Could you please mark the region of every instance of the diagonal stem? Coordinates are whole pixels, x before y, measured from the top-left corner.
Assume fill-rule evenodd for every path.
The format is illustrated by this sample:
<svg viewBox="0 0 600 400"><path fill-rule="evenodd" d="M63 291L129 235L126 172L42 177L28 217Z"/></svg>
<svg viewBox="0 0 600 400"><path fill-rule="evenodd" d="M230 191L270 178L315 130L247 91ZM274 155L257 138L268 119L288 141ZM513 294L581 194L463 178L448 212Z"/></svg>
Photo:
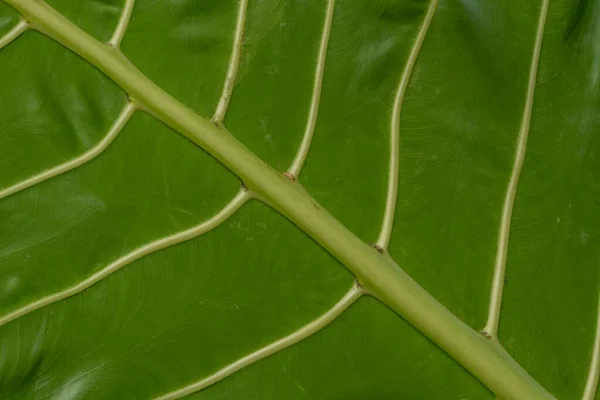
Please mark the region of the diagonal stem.
<svg viewBox="0 0 600 400"><path fill-rule="evenodd" d="M197 115L160 88L112 48L98 41L72 23L45 3L38 0L3 0L24 16L37 29L79 55L103 72L125 90L130 97L164 123L180 133L212 155L240 177L249 188L302 229L352 271L360 282L375 296L394 310L453 357L500 397L508 399L553 399L551 395L529 375L495 343L487 340L460 320L406 274L390 257L381 254L361 240L326 211L295 181L288 180L251 152L226 130Z"/></svg>

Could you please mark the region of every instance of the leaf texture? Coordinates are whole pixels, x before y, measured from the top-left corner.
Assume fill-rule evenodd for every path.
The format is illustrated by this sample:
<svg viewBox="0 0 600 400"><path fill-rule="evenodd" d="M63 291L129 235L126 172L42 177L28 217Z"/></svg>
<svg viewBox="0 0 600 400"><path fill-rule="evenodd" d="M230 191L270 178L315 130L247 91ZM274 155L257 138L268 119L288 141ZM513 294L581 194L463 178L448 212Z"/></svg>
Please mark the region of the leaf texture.
<svg viewBox="0 0 600 400"><path fill-rule="evenodd" d="M599 187L598 139L599 6L590 1L561 0L488 2L471 0L334 1L48 0L48 4L100 41L110 43L151 80L200 115L221 125L275 170L291 172L313 197L359 237L394 259L415 280L468 325L498 343L535 379L557 399L597 399L600 341L598 325ZM8 38L0 51L0 397L8 399L269 399L486 399L495 396L455 360L360 286L344 266L296 226L245 189L234 174L201 149L147 113L108 77L66 48L24 24L15 11L0 2L0 38Z"/></svg>

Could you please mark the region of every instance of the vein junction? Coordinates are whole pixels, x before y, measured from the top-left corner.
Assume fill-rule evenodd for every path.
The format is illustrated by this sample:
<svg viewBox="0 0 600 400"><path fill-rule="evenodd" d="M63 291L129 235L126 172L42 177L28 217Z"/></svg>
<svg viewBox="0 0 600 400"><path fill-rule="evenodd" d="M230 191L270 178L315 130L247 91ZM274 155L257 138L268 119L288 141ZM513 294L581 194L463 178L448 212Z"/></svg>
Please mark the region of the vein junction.
<svg viewBox="0 0 600 400"><path fill-rule="evenodd" d="M6 197L21 191L46 180L69 171L82 165L90 161L103 152L113 141L126 124L138 107L132 101L128 101L111 127L103 139L90 149L83 154L77 157L63 163L10 186L0 190L0 200ZM126 0L117 25L111 38L107 44L113 48L118 49L126 31L133 9L135 0ZM26 21L22 20L0 39L0 49L11 43L30 27Z"/></svg>
<svg viewBox="0 0 600 400"><path fill-rule="evenodd" d="M38 309L80 293L125 266L149 254L197 237L217 227L243 206L253 195L244 187L219 213L195 227L157 240L140 247L123 256L77 284L64 290L49 295L26 305L0 318L0 327L8 323ZM362 286L355 282L351 289L330 309L318 318L294 332L228 365L211 375L185 387L161 396L160 399L175 399L203 389L255 362L292 345L315 333L327 325L340 315L364 293ZM0 199L83 165L103 152L110 145L138 108L133 101L128 101L105 137L94 147L82 155L0 191ZM328 41L332 23L335 0L329 0L315 75L315 81L310 111L304 138L290 170L295 175L299 174L308 153L316 122ZM213 123L220 124L225 117L233 89L241 55L247 6L247 0L241 0L232 54L222 94L213 118ZM133 8L133 0L127 0L117 27L108 44L117 50L125 33ZM12 41L29 26L23 22L16 26L7 36Z"/></svg>
<svg viewBox="0 0 600 400"><path fill-rule="evenodd" d="M487 341L456 317L413 280L390 258L377 253L326 211L315 205L314 200L297 182L291 183L283 178L241 144L226 130L202 118L161 89L111 48L94 39L43 2L36 0L3 0L39 25L46 35L61 43L101 70L157 118L205 150L234 172L272 206L312 237L355 274L381 300L451 355L500 397L507 398L552 398L552 396L493 343Z"/></svg>
<svg viewBox="0 0 600 400"><path fill-rule="evenodd" d="M126 0L119 20L115 30L111 38L108 42L108 45L116 49L120 48L120 46L128 26L133 11L134 5L135 0Z"/></svg>
<svg viewBox="0 0 600 400"><path fill-rule="evenodd" d="M126 254L75 285L58 292L53 293L17 309L10 313L0 317L0 327L26 314L79 293L97 283L132 262L157 251L197 237L217 227L237 211L252 195L246 188L242 188L230 202L214 216L194 227L154 241L146 244ZM105 137L95 146L82 155L25 180L17 183L0 191L0 199L28 188L46 180L69 171L86 163L102 153L114 140L138 108L134 101L129 100L126 104ZM108 45L118 48L126 30L133 8L134 0L127 0L117 27ZM16 38L29 27L26 22L20 22L4 37L0 41L8 43ZM227 105L220 111L225 114Z"/></svg>

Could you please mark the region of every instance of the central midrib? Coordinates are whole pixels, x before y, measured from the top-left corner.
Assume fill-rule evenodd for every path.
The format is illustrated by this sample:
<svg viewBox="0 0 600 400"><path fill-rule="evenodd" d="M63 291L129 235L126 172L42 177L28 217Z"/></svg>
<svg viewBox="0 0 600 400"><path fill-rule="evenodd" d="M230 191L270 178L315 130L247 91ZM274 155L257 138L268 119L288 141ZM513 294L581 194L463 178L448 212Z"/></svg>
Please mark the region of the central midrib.
<svg viewBox="0 0 600 400"><path fill-rule="evenodd" d="M99 42L71 23L43 2L36 0L5 0L27 18L33 27L61 43L101 70L126 91L131 98L145 110L189 139L211 154L240 177L247 186L262 197L266 202L296 224L347 266L370 291L444 349L501 397L531 399L552 397L495 344L488 341L457 318L401 270L389 256L380 254L357 237L317 204L315 200L295 181L288 180L253 154L224 129L198 116L160 88L146 77L117 51Z"/></svg>

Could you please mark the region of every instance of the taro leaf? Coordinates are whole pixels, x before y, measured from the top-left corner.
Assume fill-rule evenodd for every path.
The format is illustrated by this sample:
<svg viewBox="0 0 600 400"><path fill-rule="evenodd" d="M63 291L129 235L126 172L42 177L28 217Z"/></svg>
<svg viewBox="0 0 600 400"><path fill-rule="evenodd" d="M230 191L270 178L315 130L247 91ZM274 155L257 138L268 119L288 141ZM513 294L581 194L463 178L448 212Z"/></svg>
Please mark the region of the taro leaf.
<svg viewBox="0 0 600 400"><path fill-rule="evenodd" d="M219 127L209 134L226 141L229 132L273 169L289 173L274 189L301 184L314 199L352 232L373 248L355 253L397 262L414 280L465 323L463 330L482 331L458 346L455 330L429 331L440 314L435 310L413 314L389 301L405 293L381 294L378 286L355 280L351 257L341 257L328 243L345 241L349 236L329 237L313 226L312 211L298 220L262 194L263 181L239 187L246 173L244 162L221 156L209 145L185 139L176 117L166 118L129 90L141 85L111 73L101 57L76 43L85 36L40 0L4 0L0 14L0 399L145 399L150 398L237 399L456 399L527 398L595 399L600 367L600 336L597 324L600 239L600 90L600 6L591 0L318 0L49 0L45 2L94 38L108 45L114 65L131 72L131 64L180 102ZM501 359L514 358L527 373L507 362L525 384L525 389L495 376L496 367L473 367L469 359L487 360L486 354L470 354L471 344L498 349Z"/></svg>

